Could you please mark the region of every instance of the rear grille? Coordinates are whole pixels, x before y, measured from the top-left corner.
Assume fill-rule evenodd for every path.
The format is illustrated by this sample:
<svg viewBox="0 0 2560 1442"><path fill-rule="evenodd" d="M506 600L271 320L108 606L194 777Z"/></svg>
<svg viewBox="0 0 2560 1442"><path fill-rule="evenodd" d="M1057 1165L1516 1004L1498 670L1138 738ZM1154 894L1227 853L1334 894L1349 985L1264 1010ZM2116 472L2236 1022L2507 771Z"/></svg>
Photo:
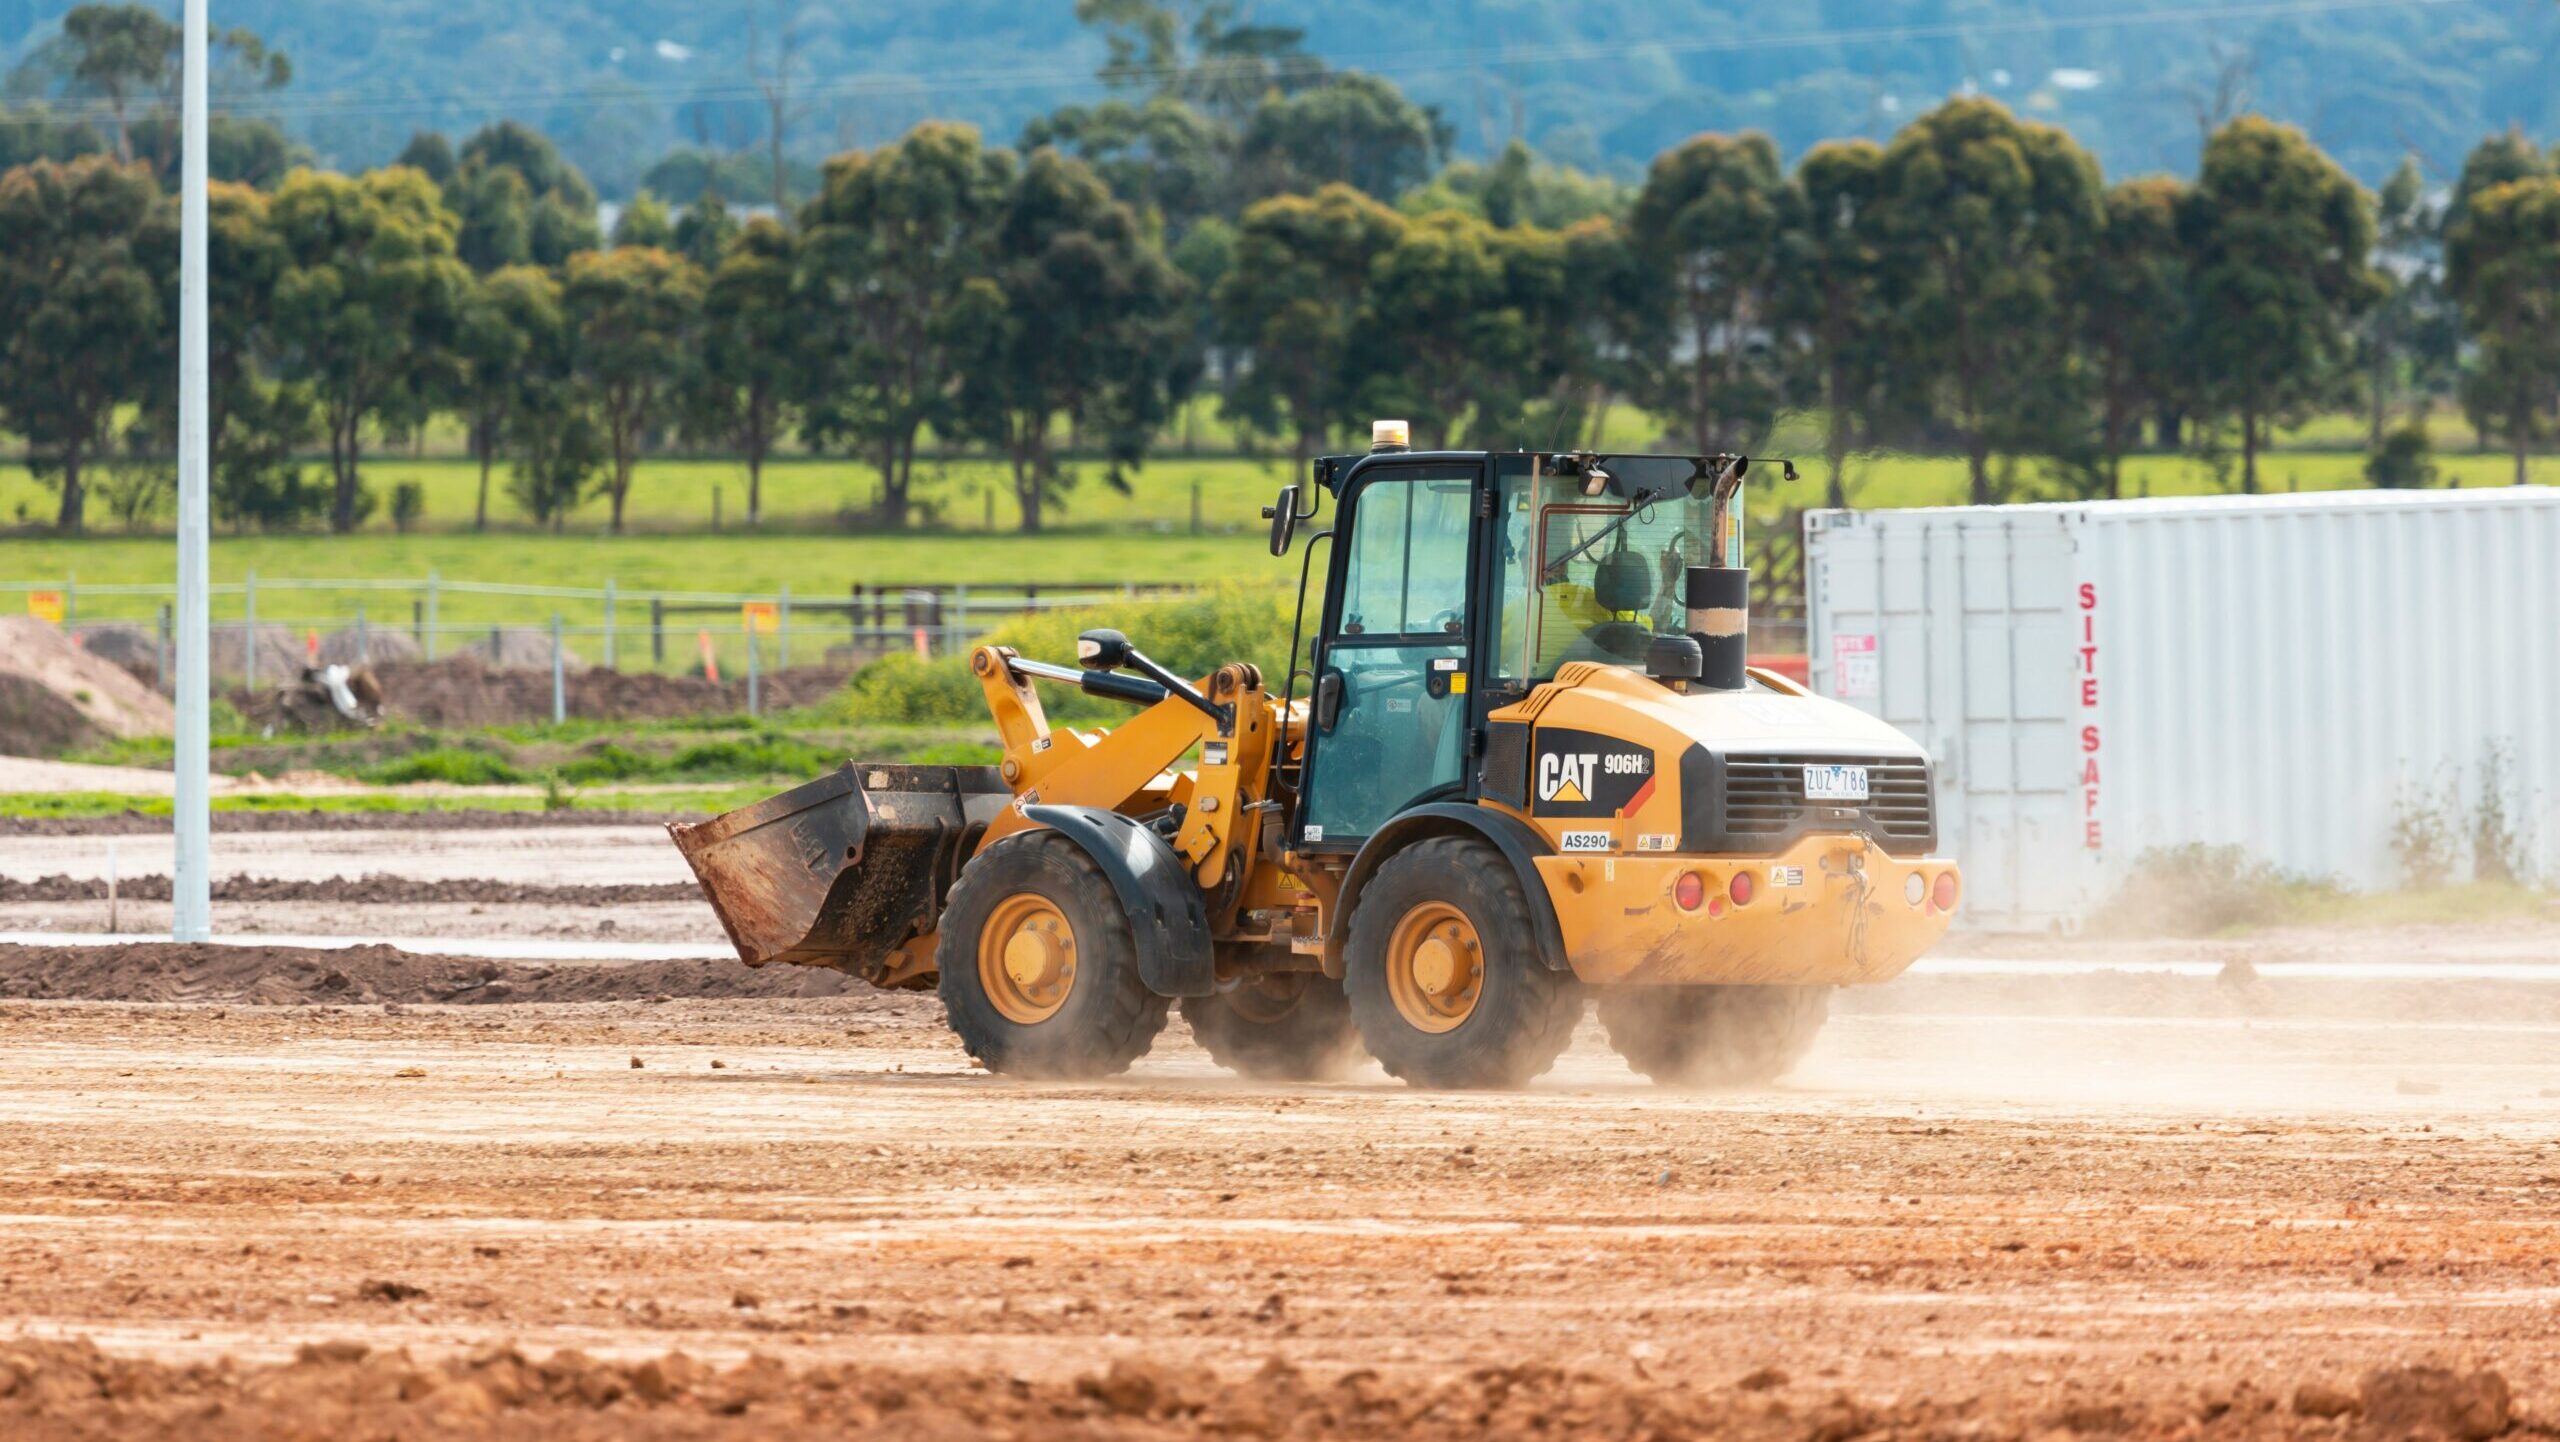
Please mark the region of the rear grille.
<svg viewBox="0 0 2560 1442"><path fill-rule="evenodd" d="M1925 851L1934 844L1933 796L1925 759L1839 754L1725 757L1723 833L1737 842L1782 840L1809 830L1834 829L1839 819L1824 814L1854 807L1867 828L1889 851ZM1808 801L1804 794L1804 770L1808 765L1856 765L1867 769L1870 796L1865 802Z"/></svg>

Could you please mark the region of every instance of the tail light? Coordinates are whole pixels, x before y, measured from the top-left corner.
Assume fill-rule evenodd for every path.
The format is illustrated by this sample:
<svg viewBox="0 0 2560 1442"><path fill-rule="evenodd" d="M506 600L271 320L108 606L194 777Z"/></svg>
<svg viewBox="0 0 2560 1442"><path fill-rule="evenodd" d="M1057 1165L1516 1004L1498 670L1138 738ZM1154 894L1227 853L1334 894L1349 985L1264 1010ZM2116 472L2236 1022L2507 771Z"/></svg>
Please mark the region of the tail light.
<svg viewBox="0 0 2560 1442"><path fill-rule="evenodd" d="M1942 911L1952 912L1957 904L1959 888L1956 872L1948 871L1939 874L1934 883L1932 897L1935 906Z"/></svg>
<svg viewBox="0 0 2560 1442"><path fill-rule="evenodd" d="M1733 875L1728 889L1732 902L1736 907L1747 906L1751 901L1755 893L1755 884L1752 874L1747 871L1738 871Z"/></svg>
<svg viewBox="0 0 2560 1442"><path fill-rule="evenodd" d="M1676 878L1674 896L1677 904L1683 911L1696 911L1705 903L1706 891L1704 879L1698 872L1684 871Z"/></svg>

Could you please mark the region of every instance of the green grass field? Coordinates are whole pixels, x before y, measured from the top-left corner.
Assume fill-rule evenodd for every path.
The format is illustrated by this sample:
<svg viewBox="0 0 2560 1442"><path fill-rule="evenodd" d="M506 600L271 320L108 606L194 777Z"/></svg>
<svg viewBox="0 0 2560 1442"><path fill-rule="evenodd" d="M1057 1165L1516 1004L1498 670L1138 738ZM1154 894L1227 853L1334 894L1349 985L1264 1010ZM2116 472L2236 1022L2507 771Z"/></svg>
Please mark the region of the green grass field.
<svg viewBox="0 0 2560 1442"><path fill-rule="evenodd" d="M922 490L945 503L938 524L896 535L835 529L839 509L868 504L875 480L865 468L835 460L790 459L768 469L769 521L763 534L740 530L733 500L722 503L729 528L710 533L712 486L736 496L742 469L730 462L650 462L634 482L632 534L605 535L594 503L562 535L510 527L484 536L439 528L467 517L476 470L466 462L385 460L370 469L377 483L413 476L428 484L428 529L407 536L374 527L351 537L216 533L211 561L218 584L261 578L259 620L300 630L344 627L362 605L370 626L408 629L418 594L275 588L280 580L441 580L601 588L609 579L624 596L657 590L772 594L787 586L798 601L839 601L851 587L913 584L1289 582L1296 569L1265 554L1259 510L1289 474L1286 462L1170 457L1147 465L1124 496L1089 475L1041 537L1019 535L1009 500L985 501L1001 478L993 462L954 462ZM151 620L160 598L99 594L100 585L170 582L175 554L166 534L63 539L30 535L0 539L0 587L76 583L72 604L79 618ZM601 659L604 614L598 603L445 592L437 600L442 652L487 626L544 627L556 606L580 656ZM1955 458L1878 455L1852 459L1849 497L1859 507L1956 503L1964 494L1964 464ZM2268 489L2332 490L2363 485L2361 455L2291 450L2261 459ZM2219 489L2211 471L2188 456L2137 456L2126 467L2129 494L2199 494ZM724 613L671 619L665 666L686 665L697 629L711 633L726 668L746 663L739 623ZM1755 521L1769 525L1784 508L1821 501L1823 480L1815 463L1792 485L1755 475L1750 496ZM2505 485L2512 470L2502 455L2439 455L2448 484ZM804 612L795 617L792 660L815 661L846 623ZM617 658L628 667L645 644L646 603L627 601L616 609ZM0 470L0 510L32 493L23 469ZM2051 494L2034 463L2018 464L2023 495ZM2560 456L2536 458L2534 479L2560 485ZM216 597L216 622L239 619L240 597ZM19 610L21 596L0 590L0 609ZM1191 529L1195 494L1202 527Z"/></svg>

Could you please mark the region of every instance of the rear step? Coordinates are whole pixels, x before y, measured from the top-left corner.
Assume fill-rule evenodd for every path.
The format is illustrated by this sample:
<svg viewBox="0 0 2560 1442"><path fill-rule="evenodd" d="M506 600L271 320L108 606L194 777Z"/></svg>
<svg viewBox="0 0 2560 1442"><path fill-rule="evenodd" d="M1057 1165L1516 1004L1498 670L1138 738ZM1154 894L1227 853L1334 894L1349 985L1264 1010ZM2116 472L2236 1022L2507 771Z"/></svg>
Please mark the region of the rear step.
<svg viewBox="0 0 2560 1442"><path fill-rule="evenodd" d="M935 929L944 896L983 829L1012 798L995 767L850 764L774 797L703 822L669 824L670 835L689 863L742 961L753 967L779 961L840 969L882 983L891 955L909 939Z"/></svg>

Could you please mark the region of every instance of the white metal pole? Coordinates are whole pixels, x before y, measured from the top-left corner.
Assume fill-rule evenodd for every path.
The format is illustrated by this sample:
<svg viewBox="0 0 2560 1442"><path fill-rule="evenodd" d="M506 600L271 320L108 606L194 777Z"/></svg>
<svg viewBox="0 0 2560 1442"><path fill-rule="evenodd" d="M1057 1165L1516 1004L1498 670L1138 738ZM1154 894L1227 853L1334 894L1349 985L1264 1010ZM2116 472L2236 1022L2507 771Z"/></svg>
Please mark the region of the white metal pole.
<svg viewBox="0 0 2560 1442"><path fill-rule="evenodd" d="M208 429L207 0L183 0L182 103L183 137L178 471L179 478L174 772L173 938L182 942L202 942L211 935L209 870Z"/></svg>

